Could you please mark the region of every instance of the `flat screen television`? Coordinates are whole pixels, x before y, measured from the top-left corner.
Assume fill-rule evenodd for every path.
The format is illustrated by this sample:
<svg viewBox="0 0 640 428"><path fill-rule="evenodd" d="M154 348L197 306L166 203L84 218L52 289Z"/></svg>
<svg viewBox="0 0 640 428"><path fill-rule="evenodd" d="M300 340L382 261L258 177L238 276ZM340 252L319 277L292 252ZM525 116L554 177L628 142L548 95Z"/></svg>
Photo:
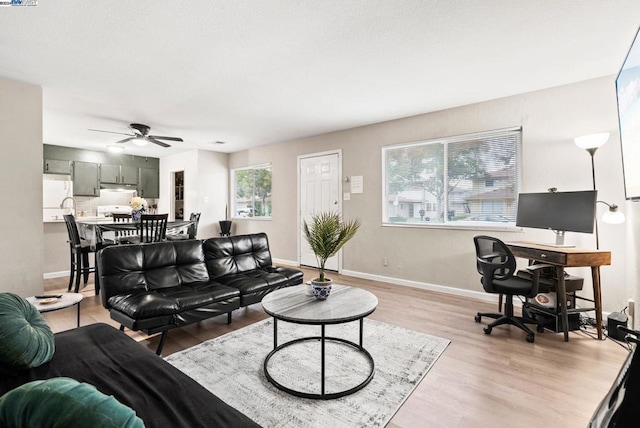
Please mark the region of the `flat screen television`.
<svg viewBox="0 0 640 428"><path fill-rule="evenodd" d="M588 191L529 193L519 193L518 198L516 221L516 226L553 230L556 234L556 241L554 245L564 246L564 234L568 231L586 233L593 233L595 220L597 197L597 191Z"/></svg>
<svg viewBox="0 0 640 428"><path fill-rule="evenodd" d="M636 35L615 82L616 88L621 147L623 164L623 171L625 194L626 199L635 200L640 200L640 29Z"/></svg>

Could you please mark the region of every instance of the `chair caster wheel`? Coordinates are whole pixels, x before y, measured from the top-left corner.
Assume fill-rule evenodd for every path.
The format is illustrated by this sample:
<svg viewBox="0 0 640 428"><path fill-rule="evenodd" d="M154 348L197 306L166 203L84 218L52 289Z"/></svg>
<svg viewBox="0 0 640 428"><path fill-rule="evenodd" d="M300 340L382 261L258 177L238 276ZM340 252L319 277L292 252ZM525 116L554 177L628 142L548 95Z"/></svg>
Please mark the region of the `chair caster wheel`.
<svg viewBox="0 0 640 428"><path fill-rule="evenodd" d="M474 318L477 323L481 322L481 317L480 315L476 315Z"/></svg>
<svg viewBox="0 0 640 428"><path fill-rule="evenodd" d="M530 343L533 343L535 339L534 335L532 334L528 334L526 337L526 341Z"/></svg>
<svg viewBox="0 0 640 428"><path fill-rule="evenodd" d="M484 333L486 334L490 334L492 330L492 327L486 326L488 327L483 328Z"/></svg>
<svg viewBox="0 0 640 428"><path fill-rule="evenodd" d="M544 327L543 325L538 325L536 329L538 333L543 333L545 328Z"/></svg>

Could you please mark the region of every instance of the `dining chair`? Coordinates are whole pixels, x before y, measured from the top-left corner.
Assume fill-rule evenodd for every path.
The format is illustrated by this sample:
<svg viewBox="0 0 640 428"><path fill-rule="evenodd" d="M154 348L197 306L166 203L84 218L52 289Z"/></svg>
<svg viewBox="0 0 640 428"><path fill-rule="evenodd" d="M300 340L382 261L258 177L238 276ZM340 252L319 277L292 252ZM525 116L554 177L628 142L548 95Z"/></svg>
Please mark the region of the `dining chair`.
<svg viewBox="0 0 640 428"><path fill-rule="evenodd" d="M116 242L124 244L128 243L132 243L132 241L136 241L139 239L135 231L129 230L120 230L114 231ZM132 222L132 218L130 214L118 213L113 213L112 216L114 223L127 222Z"/></svg>
<svg viewBox="0 0 640 428"><path fill-rule="evenodd" d="M168 214L142 214L140 222L140 235L139 242L144 243L157 242L164 241L166 237L166 233Z"/></svg>
<svg viewBox="0 0 640 428"><path fill-rule="evenodd" d="M182 230L178 233L171 234L167 234L166 239L169 240L177 240L196 239L198 226L201 213L191 213L190 217L190 221L194 222L186 230L186 234L184 230Z"/></svg>
<svg viewBox="0 0 640 428"><path fill-rule="evenodd" d="M95 263L92 268L89 263L89 254L97 251L109 245L108 243L102 242L96 242L95 248L91 246L90 242L81 238L73 215L69 214L63 216L68 232L68 241L70 249L70 277L67 291L71 291L75 278L75 283L74 292L78 294L80 286L80 278L82 277L86 286L90 272L95 274ZM99 295L99 286L97 274L94 279L95 283L95 293Z"/></svg>

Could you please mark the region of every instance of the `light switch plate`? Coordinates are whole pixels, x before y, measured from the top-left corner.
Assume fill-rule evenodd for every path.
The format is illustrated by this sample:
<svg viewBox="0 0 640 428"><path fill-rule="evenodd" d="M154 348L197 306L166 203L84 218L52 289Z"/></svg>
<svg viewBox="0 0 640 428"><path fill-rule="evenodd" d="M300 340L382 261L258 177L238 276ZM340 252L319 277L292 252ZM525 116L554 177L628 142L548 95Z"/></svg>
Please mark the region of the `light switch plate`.
<svg viewBox="0 0 640 428"><path fill-rule="evenodd" d="M350 200L350 193L344 193L343 196L343 200Z"/></svg>

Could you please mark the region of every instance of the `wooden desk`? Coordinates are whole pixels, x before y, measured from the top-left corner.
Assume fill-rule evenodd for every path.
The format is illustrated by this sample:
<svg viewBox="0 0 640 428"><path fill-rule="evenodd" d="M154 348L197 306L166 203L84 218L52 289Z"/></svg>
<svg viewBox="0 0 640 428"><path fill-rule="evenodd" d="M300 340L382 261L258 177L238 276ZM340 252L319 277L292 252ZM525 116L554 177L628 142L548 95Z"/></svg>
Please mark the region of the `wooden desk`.
<svg viewBox="0 0 640 428"><path fill-rule="evenodd" d="M611 264L611 252L602 250L592 250L573 248L567 248L542 245L531 242L508 242L506 244L515 256L550 264L557 266L558 286L557 294L560 307L560 314L564 328L564 340L568 342L568 319L566 301L566 290L564 278L564 268L569 267L591 267L594 301L598 339L602 340L602 310L601 297L600 266Z"/></svg>

